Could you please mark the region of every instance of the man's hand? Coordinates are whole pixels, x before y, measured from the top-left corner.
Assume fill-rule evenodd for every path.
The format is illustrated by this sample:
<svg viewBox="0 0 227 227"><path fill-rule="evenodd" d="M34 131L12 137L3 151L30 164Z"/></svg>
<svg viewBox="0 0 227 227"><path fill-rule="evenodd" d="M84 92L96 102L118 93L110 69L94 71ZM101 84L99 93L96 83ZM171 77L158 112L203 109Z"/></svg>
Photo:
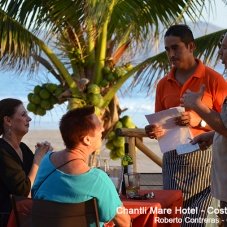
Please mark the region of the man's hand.
<svg viewBox="0 0 227 227"><path fill-rule="evenodd" d="M200 90L197 92L192 92L192 91L188 89L182 96L180 100L181 104L180 105L186 108L194 110L195 108L201 104L201 101L205 91L205 85L203 85L205 84L201 85Z"/></svg>
<svg viewBox="0 0 227 227"><path fill-rule="evenodd" d="M159 125L155 125L156 124L152 125L148 125L145 127L145 131L149 138L153 139L157 139L161 137L165 134L165 130Z"/></svg>
<svg viewBox="0 0 227 227"><path fill-rule="evenodd" d="M205 150L209 147L210 147L213 142L214 131L210 131L210 132L203 133L193 138L194 139L190 142L193 144L194 144L198 143L200 147L201 150Z"/></svg>
<svg viewBox="0 0 227 227"><path fill-rule="evenodd" d="M201 119L198 114L197 114L193 111L186 111L181 113L181 116L175 118L175 121L177 125L182 126L186 126L197 127L200 123Z"/></svg>

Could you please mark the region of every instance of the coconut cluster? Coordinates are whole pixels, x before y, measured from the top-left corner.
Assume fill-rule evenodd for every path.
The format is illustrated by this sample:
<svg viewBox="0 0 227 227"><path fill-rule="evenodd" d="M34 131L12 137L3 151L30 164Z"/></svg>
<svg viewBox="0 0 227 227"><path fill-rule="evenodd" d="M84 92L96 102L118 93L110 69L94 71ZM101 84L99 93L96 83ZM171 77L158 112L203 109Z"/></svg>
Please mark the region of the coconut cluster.
<svg viewBox="0 0 227 227"><path fill-rule="evenodd" d="M58 97L61 95L64 90L62 86L54 84L55 83L46 83L44 84L35 86L33 92L29 93L27 97L29 102L27 106L27 110L37 115L44 116L46 113L46 111L51 110L57 102L58 104L59 102Z"/></svg>
<svg viewBox="0 0 227 227"><path fill-rule="evenodd" d="M118 159L119 158L126 159L124 158L125 154L125 148L124 146L125 142L125 138L120 136L117 136L115 131L116 131L117 128L135 128L135 125L132 120L129 116L125 116L121 118L120 118L118 122L115 124L114 128L107 136L107 141L106 146L110 151L110 158L114 160Z"/></svg>
<svg viewBox="0 0 227 227"><path fill-rule="evenodd" d="M122 77L126 74L127 71L125 67L124 66L122 67L116 67L110 68L109 66L105 66L102 71L103 76L103 80L100 82L100 86L103 87L108 87L112 85L116 82Z"/></svg>
<svg viewBox="0 0 227 227"><path fill-rule="evenodd" d="M102 71L103 78L98 85L93 83L88 84L86 91L85 89L86 97L86 103L89 104L94 105L96 109L96 114L99 115L100 111L101 113L102 106L104 103L104 98L103 100L104 95L108 92L109 88L115 84L119 79L125 75L132 65L128 66L116 67L110 68L109 66L105 66Z"/></svg>

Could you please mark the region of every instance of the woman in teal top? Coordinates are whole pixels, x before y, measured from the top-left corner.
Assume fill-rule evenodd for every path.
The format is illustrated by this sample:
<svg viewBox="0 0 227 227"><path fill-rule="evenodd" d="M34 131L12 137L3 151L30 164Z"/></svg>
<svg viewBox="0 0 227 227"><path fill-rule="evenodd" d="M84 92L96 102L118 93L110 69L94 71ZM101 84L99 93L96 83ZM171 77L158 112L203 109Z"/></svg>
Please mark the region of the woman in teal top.
<svg viewBox="0 0 227 227"><path fill-rule="evenodd" d="M58 152L50 152L42 162L36 177L32 190L32 198L61 202L73 203L86 201L94 197L97 199L99 214L101 225L105 222L112 220L118 226L130 227L130 215L117 213L118 207L122 207L122 203L112 182L105 172L96 168L90 169L87 163L90 154L101 146L102 140L102 134L103 128L98 118L94 113L94 107L85 107L79 109L71 110L63 116L60 122L60 130L66 149ZM64 163L68 163L58 168L56 168Z"/></svg>
<svg viewBox="0 0 227 227"><path fill-rule="evenodd" d="M56 170L42 183L42 182L46 175L56 168L51 161L51 157L54 153L53 152L48 154L45 158L42 163L34 185L32 190L34 199L52 200L51 201L74 203L86 201L94 197L97 199L100 218L100 221L105 222L113 219L116 214L117 208L121 206L122 202L120 200L116 190L112 182L105 172L99 169L95 168L89 170L89 171L79 175L73 174L67 174L60 170ZM37 187L42 184L38 190L37 191Z"/></svg>

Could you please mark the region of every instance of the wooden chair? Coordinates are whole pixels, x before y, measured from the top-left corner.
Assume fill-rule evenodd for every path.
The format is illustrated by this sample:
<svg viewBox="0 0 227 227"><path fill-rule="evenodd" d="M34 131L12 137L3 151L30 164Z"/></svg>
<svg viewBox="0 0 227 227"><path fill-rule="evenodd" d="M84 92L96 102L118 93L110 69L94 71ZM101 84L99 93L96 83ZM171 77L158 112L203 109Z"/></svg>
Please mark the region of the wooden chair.
<svg viewBox="0 0 227 227"><path fill-rule="evenodd" d="M95 198L85 202L72 204L41 200L33 200L32 215L32 227L42 227L46 226L51 227L81 227L94 226L99 227L99 218L97 206Z"/></svg>
<svg viewBox="0 0 227 227"><path fill-rule="evenodd" d="M24 197L20 196L11 195L12 211L10 215L10 216L7 227L31 227L32 225L32 216L31 214L33 202L31 198Z"/></svg>
<svg viewBox="0 0 227 227"><path fill-rule="evenodd" d="M94 226L99 227L99 218L97 204L95 198L81 203L62 203L50 201L42 200L35 200L24 198L25 203L30 203L30 212L23 212L17 205L19 204L18 199L21 204L21 198L18 198L12 195L12 199L14 204L13 209L15 214L15 218L17 223L17 227L77 227L81 227ZM25 219L25 213L27 214Z"/></svg>

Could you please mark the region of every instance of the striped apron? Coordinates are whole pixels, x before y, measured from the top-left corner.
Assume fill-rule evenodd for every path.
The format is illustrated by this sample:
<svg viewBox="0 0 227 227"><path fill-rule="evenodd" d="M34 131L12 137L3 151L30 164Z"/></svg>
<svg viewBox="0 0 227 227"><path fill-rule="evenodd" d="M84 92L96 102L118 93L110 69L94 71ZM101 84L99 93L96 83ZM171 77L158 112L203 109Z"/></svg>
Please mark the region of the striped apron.
<svg viewBox="0 0 227 227"><path fill-rule="evenodd" d="M164 153L163 158L163 188L166 190L181 190L183 194L183 208L195 208L196 210L195 214L191 214L188 212L182 215L182 227L204 227L206 223L200 220L207 217L207 209L211 202L212 198L210 192L210 172L211 168L212 152L211 148L207 148L209 149L203 151L199 149L199 151L181 155L178 155L175 150Z"/></svg>

